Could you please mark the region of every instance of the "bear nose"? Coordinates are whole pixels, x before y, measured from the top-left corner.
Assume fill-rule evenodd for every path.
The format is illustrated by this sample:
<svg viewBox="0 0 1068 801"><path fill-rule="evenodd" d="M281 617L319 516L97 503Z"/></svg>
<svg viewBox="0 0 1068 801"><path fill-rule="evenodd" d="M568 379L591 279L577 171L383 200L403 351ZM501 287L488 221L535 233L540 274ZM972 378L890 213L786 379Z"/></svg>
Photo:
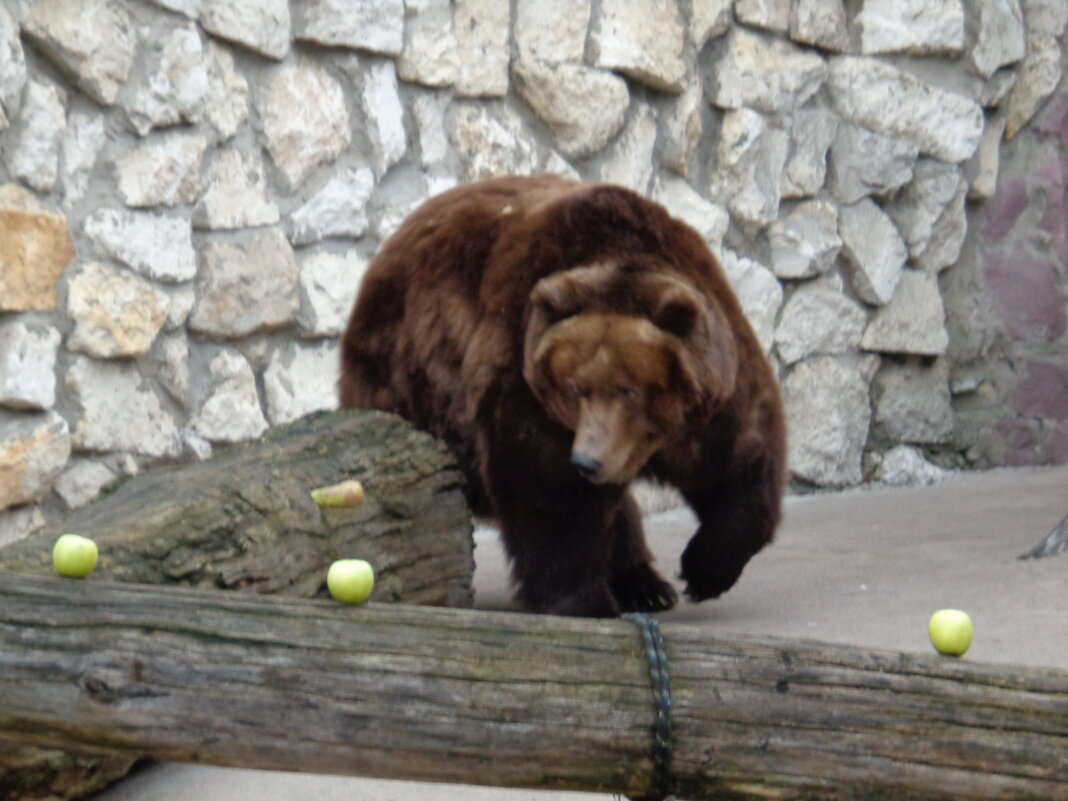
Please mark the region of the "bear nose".
<svg viewBox="0 0 1068 801"><path fill-rule="evenodd" d="M582 475L587 478L593 478L599 473L602 467L602 463L597 459L581 453L573 452L571 458L571 463L578 471Z"/></svg>

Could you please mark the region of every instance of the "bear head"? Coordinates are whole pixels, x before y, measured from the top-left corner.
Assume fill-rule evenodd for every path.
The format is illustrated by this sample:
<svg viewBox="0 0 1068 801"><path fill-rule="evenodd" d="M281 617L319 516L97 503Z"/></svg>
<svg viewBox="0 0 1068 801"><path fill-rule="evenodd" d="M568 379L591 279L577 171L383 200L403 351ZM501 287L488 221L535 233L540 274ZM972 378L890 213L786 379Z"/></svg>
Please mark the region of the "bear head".
<svg viewBox="0 0 1068 801"><path fill-rule="evenodd" d="M737 375L737 349L727 320L693 286L675 275L646 266L599 264L575 268L543 278L530 293L524 341L524 380L550 416L574 434L571 460L576 469L594 483L627 484L665 443L687 436L688 427L713 414L734 391Z"/></svg>

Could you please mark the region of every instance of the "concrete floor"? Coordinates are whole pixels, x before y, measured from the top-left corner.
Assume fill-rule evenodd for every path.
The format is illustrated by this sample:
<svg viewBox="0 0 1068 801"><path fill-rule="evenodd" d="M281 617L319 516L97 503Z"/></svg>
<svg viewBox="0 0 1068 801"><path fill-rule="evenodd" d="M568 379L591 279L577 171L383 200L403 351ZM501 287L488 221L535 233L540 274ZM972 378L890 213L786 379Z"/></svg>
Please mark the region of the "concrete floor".
<svg viewBox="0 0 1068 801"><path fill-rule="evenodd" d="M738 585L722 599L699 605L683 605L659 618L709 627L709 631L775 635L921 653L930 652L925 623L932 612L945 606L965 609L975 622L975 640L966 660L1068 668L1068 555L1024 562L1016 558L1040 541L1068 512L1068 467L1051 469L1025 469L966 474L927 488L861 490L790 498L777 542L752 561ZM292 801L300 799L360 801L578 801L610 797L576 793L545 793L450 785L434 785L165 764L149 767L97 796L98 801ZM484 609L508 609L510 605L505 561L494 531L480 528L476 534L476 605ZM647 535L664 574L675 574L679 554L696 525L688 510L678 509L647 518Z"/></svg>

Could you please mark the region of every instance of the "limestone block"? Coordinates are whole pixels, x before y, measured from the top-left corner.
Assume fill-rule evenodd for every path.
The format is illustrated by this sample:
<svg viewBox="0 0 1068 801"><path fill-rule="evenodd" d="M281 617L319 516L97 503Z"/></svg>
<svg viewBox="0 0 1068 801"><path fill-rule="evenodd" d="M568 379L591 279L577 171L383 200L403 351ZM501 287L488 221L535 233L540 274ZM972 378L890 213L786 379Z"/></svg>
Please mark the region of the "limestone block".
<svg viewBox="0 0 1068 801"><path fill-rule="evenodd" d="M842 52L848 50L850 46L844 0L795 0L790 11L789 26L790 37L794 41L832 51Z"/></svg>
<svg viewBox="0 0 1068 801"><path fill-rule="evenodd" d="M328 46L339 46L369 51L390 56L401 55L404 41L404 0L305 0L293 4L293 27L296 38Z"/></svg>
<svg viewBox="0 0 1068 801"><path fill-rule="evenodd" d="M369 261L355 251L351 250L339 255L328 251L317 251L304 256L300 263L300 308L298 319L302 334L307 336L336 337L343 331L353 306L359 287Z"/></svg>
<svg viewBox="0 0 1068 801"><path fill-rule="evenodd" d="M87 504L97 497L103 488L114 482L118 476L101 461L90 459L73 459L55 482L55 491L62 498L68 509L78 508Z"/></svg>
<svg viewBox="0 0 1068 801"><path fill-rule="evenodd" d="M153 363L158 366L157 377L170 396L184 408L188 406L190 397L190 356L187 336L183 330L162 337L154 351Z"/></svg>
<svg viewBox="0 0 1068 801"><path fill-rule="evenodd" d="M726 209L705 199L685 181L678 177L670 175L661 175L656 178L651 196L653 200L663 205L671 215L690 225L705 239L713 253L721 252L723 239L729 227L730 219Z"/></svg>
<svg viewBox="0 0 1068 801"><path fill-rule="evenodd" d="M1008 99L1019 78L1018 73L1014 70L1003 70L995 73L985 83L980 93L980 103L985 108L1000 108Z"/></svg>
<svg viewBox="0 0 1068 801"><path fill-rule="evenodd" d="M871 416L869 396L871 378L878 363L878 358L818 356L798 363L784 379L782 388L788 428L790 432L788 462L792 475L816 485L835 487L854 485L863 479L862 458L869 431Z"/></svg>
<svg viewBox="0 0 1068 801"><path fill-rule="evenodd" d="M616 184L630 188L643 195L648 192L654 171L653 153L657 137L657 123L656 114L648 104L640 103L630 121L607 150L599 171L600 181Z"/></svg>
<svg viewBox="0 0 1068 801"><path fill-rule="evenodd" d="M39 0L30 5L23 27L24 33L38 45L43 53L65 72L72 75L80 88L100 104L109 105L114 103L131 70L137 44L136 30L124 3L114 0Z"/></svg>
<svg viewBox="0 0 1068 801"><path fill-rule="evenodd" d="M735 7L735 14L739 22L778 33L786 33L789 25L791 6L791 0L736 0Z"/></svg>
<svg viewBox="0 0 1068 801"><path fill-rule="evenodd" d="M339 376L339 364L338 345L332 341L313 346L305 346L289 343L273 353L264 372L264 386L268 419L273 426L286 423L313 412L338 408L337 383Z"/></svg>
<svg viewBox="0 0 1068 801"><path fill-rule="evenodd" d="M1062 75L1060 46L1056 38L1048 34L1030 33L1026 40L1027 50L1026 55L1019 67L1019 78L1009 98L1005 138L1010 141L1030 120L1044 101L1055 91Z"/></svg>
<svg viewBox="0 0 1068 801"><path fill-rule="evenodd" d="M289 217L287 228L291 242L295 245L304 245L330 237L358 238L364 235L369 227L367 204L374 189L375 182L374 175L370 169L364 168L348 168L333 175L328 182Z"/></svg>
<svg viewBox="0 0 1068 801"><path fill-rule="evenodd" d="M403 80L434 87L452 86L459 78L460 64L458 44L454 28L453 11L449 0L406 0L405 7L404 43L402 52L396 63L397 73Z"/></svg>
<svg viewBox="0 0 1068 801"><path fill-rule="evenodd" d="M916 55L929 55L933 54L956 55L963 51L965 35L965 15L961 0L864 0L864 6L855 19L861 30L861 52L865 54L897 53L901 52Z"/></svg>
<svg viewBox="0 0 1068 801"><path fill-rule="evenodd" d="M839 126L831 148L831 168L830 185L836 196L841 202L850 204L870 195L880 197L892 194L911 180L918 150L913 144L883 135L849 123L844 123Z"/></svg>
<svg viewBox="0 0 1068 801"><path fill-rule="evenodd" d="M513 78L520 95L552 130L557 148L566 156L581 158L597 152L622 128L630 101L630 95L625 81L612 73L576 64L547 65L532 61L518 61L513 66Z"/></svg>
<svg viewBox="0 0 1068 801"><path fill-rule="evenodd" d="M162 408L158 397L133 365L125 362L103 362L80 356L67 373L66 383L83 412L75 424L72 439L75 449L104 452L113 451L128 452L152 457L177 456L180 451L177 428L173 417Z"/></svg>
<svg viewBox="0 0 1068 801"><path fill-rule="evenodd" d="M200 37L194 26L174 29L164 41L152 43L157 50L152 57L155 61L154 69L139 82L130 101L126 106L127 115L136 132L144 137L152 128L199 122L203 114L204 101L208 88L208 72Z"/></svg>
<svg viewBox="0 0 1068 801"><path fill-rule="evenodd" d="M682 91L687 68L682 56L685 34L681 17L675 0L602 0L592 21L590 36L590 47L594 66L619 72L659 90L677 93Z"/></svg>
<svg viewBox="0 0 1068 801"><path fill-rule="evenodd" d="M196 434L212 442L231 443L258 438L269 426L261 409L257 391L255 375L246 359L238 351L224 350L217 353L209 364L211 388L190 425L191 430Z"/></svg>
<svg viewBox="0 0 1068 801"><path fill-rule="evenodd" d="M297 290L299 273L293 252L281 231L275 228L257 230L235 241L208 240L200 250L200 267L197 284L197 303L189 319L189 329L197 333L226 338L244 337L254 332L282 327L293 322L299 305Z"/></svg>
<svg viewBox="0 0 1068 801"><path fill-rule="evenodd" d="M684 177L688 174L690 161L697 149L703 133L703 125L701 115L703 94L700 86L696 84L687 88L670 106L664 117L664 140L660 156L660 164Z"/></svg>
<svg viewBox="0 0 1068 801"><path fill-rule="evenodd" d="M456 82L456 92L458 96L471 97L502 97L507 94L509 82L510 40L510 4L487 0L456 0L454 10L454 24L459 62L459 72Z"/></svg>
<svg viewBox="0 0 1068 801"><path fill-rule="evenodd" d="M285 176L291 188L298 188L316 167L333 161L350 144L352 133L344 92L340 84L319 65L306 58L277 67L270 81L266 97L260 105L268 149L275 163Z"/></svg>
<svg viewBox="0 0 1068 801"><path fill-rule="evenodd" d="M24 53L19 36L19 26L5 6L0 6L0 118L13 118L19 108L22 94L27 78L27 72ZM0 130L7 126L0 122Z"/></svg>
<svg viewBox="0 0 1068 801"><path fill-rule="evenodd" d="M424 168L436 167L444 163L449 153L449 143L446 125L446 112L450 103L450 98L447 94L439 92L427 92L417 95L411 106L412 115L416 123L419 148L420 162Z"/></svg>
<svg viewBox="0 0 1068 801"><path fill-rule="evenodd" d="M189 221L181 217L159 215L149 212L103 208L85 218L84 231L100 251L152 279L172 283L191 280L196 275L196 258L192 242L192 231Z"/></svg>
<svg viewBox="0 0 1068 801"><path fill-rule="evenodd" d="M776 349L783 361L789 365L816 355L844 354L855 352L859 347L867 318L864 308L840 292L820 282L810 282L799 286L785 303L775 334Z"/></svg>
<svg viewBox="0 0 1068 801"><path fill-rule="evenodd" d="M838 116L824 108L805 108L795 112L790 133L790 153L783 176L781 190L783 198L795 198L815 195L825 184L828 150L835 139L839 124Z"/></svg>
<svg viewBox="0 0 1068 801"><path fill-rule="evenodd" d="M198 14L200 6L200 0L147 0L156 5L181 14L191 19L195 19Z"/></svg>
<svg viewBox="0 0 1068 801"><path fill-rule="evenodd" d="M273 224L279 222L280 214L277 205L269 199L263 162L258 150L246 152L236 148L217 153L207 171L206 186L195 207L193 215L193 224L198 228L213 230L246 228Z"/></svg>
<svg viewBox="0 0 1068 801"><path fill-rule="evenodd" d="M57 351L62 337L57 329L48 325L28 323L16 317L9 319L0 318L0 405L18 409L46 410L52 408L55 402L55 368Z"/></svg>
<svg viewBox="0 0 1068 801"><path fill-rule="evenodd" d="M966 231L965 202L967 187L957 166L922 158L916 165L914 179L885 208L909 246L911 259L919 268L936 272L954 263L959 255Z"/></svg>
<svg viewBox="0 0 1068 801"><path fill-rule="evenodd" d="M972 65L982 76L989 77L1001 67L1018 61L1025 56L1025 30L1023 14L1018 0L969 0L971 25L974 29L975 43L969 54Z"/></svg>
<svg viewBox="0 0 1068 801"><path fill-rule="evenodd" d="M775 321L782 303L783 291L779 282L768 268L751 259L740 257L728 250L724 250L721 261L725 272L748 320L752 326L765 352L769 352L774 342Z"/></svg>
<svg viewBox="0 0 1068 801"><path fill-rule="evenodd" d="M581 63L583 59L591 13L591 0L516 0L516 18L513 32L520 60L526 62L535 61L553 65L569 62Z"/></svg>
<svg viewBox="0 0 1068 801"><path fill-rule="evenodd" d="M31 79L26 86L19 124L16 128L15 141L9 152L7 161L12 175L28 186L42 193L49 192L55 184L59 171L59 159L62 141L66 130L66 110L65 93L54 84L41 82Z"/></svg>
<svg viewBox="0 0 1068 801"><path fill-rule="evenodd" d="M979 147L971 160L965 165L964 176L968 186L968 198L972 200L989 200L995 195L998 182L1000 147L1007 120L1006 114L987 117Z"/></svg>
<svg viewBox="0 0 1068 801"><path fill-rule="evenodd" d="M52 411L36 414L16 414L0 411L0 509L40 500L49 492L70 456L71 442L67 421Z"/></svg>
<svg viewBox="0 0 1068 801"><path fill-rule="evenodd" d="M903 364L885 361L875 377L872 388L874 415L873 424L875 432L890 441L923 444L943 443L949 441L953 432L953 414L949 383L949 369L944 359L936 359L931 366L909 363Z"/></svg>
<svg viewBox="0 0 1068 801"><path fill-rule="evenodd" d="M944 354L948 345L948 337L945 326L945 314L936 276L930 273L906 269L902 274L892 299L875 313L864 332L861 344L865 350L887 353L938 356Z"/></svg>
<svg viewBox="0 0 1068 801"><path fill-rule="evenodd" d="M875 60L849 56L832 58L827 82L834 107L847 120L881 134L911 143L924 153L954 163L964 161L974 153L982 133L983 115L981 107L971 99L933 86L898 68Z"/></svg>
<svg viewBox="0 0 1068 801"><path fill-rule="evenodd" d="M1023 0L1024 17L1029 31L1033 33L1040 33L1059 37L1064 33L1068 22L1068 5L1061 0Z"/></svg>
<svg viewBox="0 0 1068 801"><path fill-rule="evenodd" d="M781 185L789 144L789 135L782 129L769 126L760 113L745 108L724 114L718 153L720 169L713 177L711 192L714 198L723 199L737 223L749 232L755 232L776 219L781 198Z"/></svg>
<svg viewBox="0 0 1068 801"><path fill-rule="evenodd" d="M375 160L375 173L380 176L403 158L407 151L407 135L404 122L404 111L399 94L394 61L386 59L378 59L371 61L365 59L360 61L363 66L360 101Z"/></svg>
<svg viewBox="0 0 1068 801"><path fill-rule="evenodd" d="M772 223L767 230L772 256L772 269L777 277L787 279L809 278L827 272L834 264L843 244L838 232L838 210L834 203L821 199L801 203L787 216Z"/></svg>
<svg viewBox="0 0 1068 801"><path fill-rule="evenodd" d="M67 348L103 359L137 356L149 350L167 318L168 298L145 280L126 271L93 262L87 264L70 280L68 288L68 314L75 324L67 342Z"/></svg>
<svg viewBox="0 0 1068 801"><path fill-rule="evenodd" d="M289 51L292 35L292 28L288 0L200 0L199 22L204 29L222 38L235 42L276 60L282 60Z"/></svg>
<svg viewBox="0 0 1068 801"><path fill-rule="evenodd" d="M203 156L208 144L203 134L184 132L167 133L147 139L118 158L115 163L120 196L129 207L173 206L196 201L200 187L200 170Z"/></svg>
<svg viewBox="0 0 1068 801"><path fill-rule="evenodd" d="M882 455L876 471L876 478L884 484L891 486L898 487L934 484L952 475L953 471L941 468L927 461L917 448L906 445L900 445Z"/></svg>
<svg viewBox="0 0 1068 801"><path fill-rule="evenodd" d="M452 138L458 150L466 179L474 181L512 174L519 175L531 175L537 171L539 162L536 142L532 135L524 131L522 121L517 114L507 107L500 107L497 114L491 114L486 106L474 104L463 104L455 115Z"/></svg>
<svg viewBox="0 0 1068 801"><path fill-rule="evenodd" d="M46 524L46 520L38 505L23 505L8 510L0 515L0 547L19 541Z"/></svg>
<svg viewBox="0 0 1068 801"><path fill-rule="evenodd" d="M827 66L819 55L784 41L736 27L729 33L727 44L713 70L716 86L711 95L711 103L725 109L749 108L769 113L777 113L801 106L821 87L827 75Z"/></svg>
<svg viewBox="0 0 1068 801"><path fill-rule="evenodd" d="M843 243L842 251L850 267L852 285L858 296L869 304L882 305L887 303L894 297L908 254L906 245L890 218L868 197L855 204L839 207L839 234Z"/></svg>
<svg viewBox="0 0 1068 801"><path fill-rule="evenodd" d="M88 188L90 178L106 139L106 134L103 115L92 111L73 110L69 116L61 147L61 166L60 173L63 189L63 206L69 209L83 198Z"/></svg>
<svg viewBox="0 0 1068 801"><path fill-rule="evenodd" d="M232 54L225 48L209 40L206 47L207 67L207 87L204 112L207 119L219 134L223 141L232 137L247 119L249 91L247 80L236 70Z"/></svg>
<svg viewBox="0 0 1068 801"><path fill-rule="evenodd" d="M56 284L75 254L65 216L44 211L29 192L16 185L8 184L0 188L0 311L50 310L56 306Z"/></svg>
<svg viewBox="0 0 1068 801"><path fill-rule="evenodd" d="M691 0L690 37L697 51L702 50L709 40L717 37L727 32L733 22L732 11L734 0Z"/></svg>

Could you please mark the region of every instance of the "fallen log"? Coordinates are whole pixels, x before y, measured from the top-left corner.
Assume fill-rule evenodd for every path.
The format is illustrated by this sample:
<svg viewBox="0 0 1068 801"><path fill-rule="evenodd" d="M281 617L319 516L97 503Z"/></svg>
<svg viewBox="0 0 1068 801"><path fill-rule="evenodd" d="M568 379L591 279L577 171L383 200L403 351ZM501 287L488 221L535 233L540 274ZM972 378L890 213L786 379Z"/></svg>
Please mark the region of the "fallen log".
<svg viewBox="0 0 1068 801"><path fill-rule="evenodd" d="M146 755L160 759L245 767L544 789L586 790L647 797L655 793L652 735L657 715L641 627L629 620L586 620L377 604L354 608L328 602L5 574L0 574L0 742ZM941 658L768 638L711 635L694 627L664 624L662 630L673 701L670 788L680 799L1068 799L1068 671L993 666Z"/></svg>
<svg viewBox="0 0 1068 801"><path fill-rule="evenodd" d="M305 597L323 595L327 566L338 557L361 557L376 567L375 598L409 603L469 606L473 598L472 520L462 493L461 476L450 454L439 443L394 416L376 412L344 411L313 415L270 431L263 439L222 450L205 462L151 470L129 479L92 504L0 551L0 569L51 575L51 548L58 535L71 530L93 538L102 553L93 579L231 589ZM0 801L79 799L127 773L138 754L85 756L55 749L0 749ZM320 509L311 499L310 490L345 479L359 479L368 494L361 507Z"/></svg>

